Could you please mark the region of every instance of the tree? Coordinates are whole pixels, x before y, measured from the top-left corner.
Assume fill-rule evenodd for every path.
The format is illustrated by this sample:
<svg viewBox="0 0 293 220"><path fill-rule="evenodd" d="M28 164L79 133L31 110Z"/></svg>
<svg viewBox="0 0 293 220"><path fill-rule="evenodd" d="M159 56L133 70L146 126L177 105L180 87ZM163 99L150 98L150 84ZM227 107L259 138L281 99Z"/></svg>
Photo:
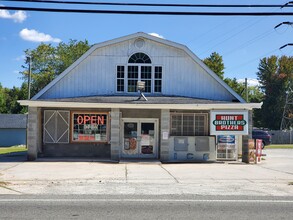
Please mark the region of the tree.
<svg viewBox="0 0 293 220"><path fill-rule="evenodd" d="M6 99L6 95L4 87L3 89L1 82L0 85L0 113L5 113L7 112Z"/></svg>
<svg viewBox="0 0 293 220"><path fill-rule="evenodd" d="M209 57L203 60L204 63L212 70L231 87L234 91L245 99L246 99L245 94L245 86L242 82L238 82L236 78L230 79L232 78L224 78L224 65L223 61L222 56L215 52L213 52ZM262 98L262 94L257 86L249 86L248 89L248 102L261 102Z"/></svg>
<svg viewBox="0 0 293 220"><path fill-rule="evenodd" d="M225 80L224 81L238 94L244 98L244 93L245 87L243 83L239 83L236 78L231 79L229 78L225 78Z"/></svg>
<svg viewBox="0 0 293 220"><path fill-rule="evenodd" d="M218 52L213 52L209 57L204 59L203 62L214 72L222 79L224 79L224 69L225 69L222 56L217 53Z"/></svg>
<svg viewBox="0 0 293 220"><path fill-rule="evenodd" d="M9 114L15 114L22 113L26 112L26 111L25 107L20 106L19 102L18 104L16 100L25 99L26 94L24 89L22 88L13 87L12 89L2 87L1 82L0 84L0 113Z"/></svg>
<svg viewBox="0 0 293 220"><path fill-rule="evenodd" d="M258 69L257 75L258 79L261 84L261 88L264 94L264 98L262 107L261 112L261 122L264 127L275 130L280 128L282 118L283 110L285 103L286 92L288 88L289 83L292 79L293 67L293 57L283 56L279 58L276 56L272 56L268 58L263 58L260 62Z"/></svg>
<svg viewBox="0 0 293 220"><path fill-rule="evenodd" d="M27 57L30 56L32 61L31 64L31 96L33 96L43 88L57 76L61 73L75 61L87 51L90 47L87 40L83 41L70 40L68 44L63 43L59 43L57 47L55 47L50 44L46 44L42 43L36 49L30 50L26 50L25 53ZM22 66L24 70L22 73L24 81L27 85L28 75L28 69L29 59L26 60L26 65Z"/></svg>
<svg viewBox="0 0 293 220"><path fill-rule="evenodd" d="M78 42L75 40L73 40L71 39L68 44L62 43L60 43L56 49L56 52L58 59L59 62L57 66L57 72L61 73L62 72L67 68L88 50L90 47L87 40Z"/></svg>
<svg viewBox="0 0 293 220"><path fill-rule="evenodd" d="M27 111L27 108L20 105L17 101L17 100L21 100L26 99L27 95L26 90L27 92L27 90L23 84L21 88L14 87L11 89L6 88L7 99L6 102L7 109L7 113L13 114L24 113Z"/></svg>

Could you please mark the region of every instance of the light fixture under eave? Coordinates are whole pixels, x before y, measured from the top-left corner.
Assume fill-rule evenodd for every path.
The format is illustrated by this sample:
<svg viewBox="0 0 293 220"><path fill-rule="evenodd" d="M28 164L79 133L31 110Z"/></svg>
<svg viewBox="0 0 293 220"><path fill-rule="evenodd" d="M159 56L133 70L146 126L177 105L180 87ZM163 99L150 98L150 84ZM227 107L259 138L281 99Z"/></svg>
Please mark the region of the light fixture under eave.
<svg viewBox="0 0 293 220"><path fill-rule="evenodd" d="M136 100L140 100L142 98L146 101L148 101L146 97L145 97L143 93L145 90L145 82L143 81L138 81L137 84L137 89L140 93L140 95L138 99Z"/></svg>

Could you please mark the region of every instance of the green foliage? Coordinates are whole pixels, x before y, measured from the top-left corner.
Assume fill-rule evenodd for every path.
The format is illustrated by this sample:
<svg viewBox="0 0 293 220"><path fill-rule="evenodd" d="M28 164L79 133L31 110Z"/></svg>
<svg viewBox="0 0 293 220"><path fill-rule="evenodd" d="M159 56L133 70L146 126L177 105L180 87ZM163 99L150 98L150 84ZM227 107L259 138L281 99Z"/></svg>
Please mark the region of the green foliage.
<svg viewBox="0 0 293 220"><path fill-rule="evenodd" d="M239 83L236 78L231 79L229 78L225 78L225 80L224 80L236 93L240 95L240 96L244 94L245 87L243 83ZM246 97L241 96L244 98Z"/></svg>
<svg viewBox="0 0 293 220"><path fill-rule="evenodd" d="M236 78L230 79L232 78L224 78L224 66L222 56L215 52L213 52L209 57L203 60L204 63L212 70L222 79L238 94L243 98L246 99L246 94L245 87L244 83L238 82ZM261 102L263 98L263 95L258 86L249 86L247 90L248 90L248 102Z"/></svg>
<svg viewBox="0 0 293 220"><path fill-rule="evenodd" d="M224 78L224 66L222 57L218 53L214 52L207 58L202 61L212 70L222 79L238 94L244 99L246 100L246 92L244 83L238 82L236 78L230 79L232 78ZM257 103L262 102L264 96L262 92L258 86L248 86L247 90L248 94L248 102L252 102ZM262 113L259 109L254 109L253 114L254 127L255 126L260 127L264 127L262 125L262 121L260 120Z"/></svg>
<svg viewBox="0 0 293 220"><path fill-rule="evenodd" d="M82 41L70 40L68 44L63 43L59 43L57 47L55 47L50 44L46 44L42 43L36 49L32 50L25 50L26 56L30 56L32 61L31 64L31 98L42 89L49 83L57 76L61 73L67 68L81 56L90 48L88 41ZM28 68L29 60L26 60L26 65L23 66L24 70L22 74L26 84L27 83L29 70Z"/></svg>
<svg viewBox="0 0 293 220"><path fill-rule="evenodd" d="M62 43L55 47L50 44L46 44L42 43L36 48L32 50L26 50L25 53L27 57L30 56L32 61L31 64L31 97L32 97L43 88L57 76L61 73L81 56L90 48L88 41L82 41L70 40L68 44ZM17 102L17 100L22 100L27 99L28 90L29 60L27 59L22 67L24 69L21 73L24 81L20 88L15 87L11 88L13 89L3 88L0 82L0 113L10 113L14 114L21 113L25 113L28 108L20 106Z"/></svg>
<svg viewBox="0 0 293 220"><path fill-rule="evenodd" d="M4 113L11 114L23 113L26 111L24 107L20 106L17 102L17 100L24 99L25 99L25 93L23 89L21 88L13 87L12 89L4 88L3 88L0 83L0 113Z"/></svg>
<svg viewBox="0 0 293 220"><path fill-rule="evenodd" d="M1 82L0 85L0 113L6 113L7 109L6 104L6 95L4 87L3 89Z"/></svg>
<svg viewBox="0 0 293 220"><path fill-rule="evenodd" d="M261 88L264 94L264 99L261 111L261 122L264 127L271 129L279 129L281 122L284 108L285 104L286 92L288 88L289 83L292 79L293 63L293 57L283 56L279 58L275 56L272 56L268 58L263 58L260 62L258 69L257 76L261 84Z"/></svg>
<svg viewBox="0 0 293 220"><path fill-rule="evenodd" d="M215 52L213 52L209 57L204 59L203 62L215 73L222 79L224 79L224 69L225 69L222 56Z"/></svg>
<svg viewBox="0 0 293 220"><path fill-rule="evenodd" d="M75 61L83 55L90 47L87 40L78 42L75 40L73 40L71 39L68 44L62 43L60 43L56 49L56 53L58 58L57 72L60 73L64 71L67 68Z"/></svg>

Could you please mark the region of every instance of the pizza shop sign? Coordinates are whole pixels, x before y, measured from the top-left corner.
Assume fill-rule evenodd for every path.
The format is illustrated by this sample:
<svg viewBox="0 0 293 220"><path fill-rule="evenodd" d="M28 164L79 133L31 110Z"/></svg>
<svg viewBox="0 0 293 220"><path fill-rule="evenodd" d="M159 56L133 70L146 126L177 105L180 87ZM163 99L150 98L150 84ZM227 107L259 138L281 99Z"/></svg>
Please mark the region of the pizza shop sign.
<svg viewBox="0 0 293 220"><path fill-rule="evenodd" d="M211 135L215 135L230 134L228 135L234 134L247 135L248 133L248 111L211 111L211 115L210 126L211 132L210 130Z"/></svg>

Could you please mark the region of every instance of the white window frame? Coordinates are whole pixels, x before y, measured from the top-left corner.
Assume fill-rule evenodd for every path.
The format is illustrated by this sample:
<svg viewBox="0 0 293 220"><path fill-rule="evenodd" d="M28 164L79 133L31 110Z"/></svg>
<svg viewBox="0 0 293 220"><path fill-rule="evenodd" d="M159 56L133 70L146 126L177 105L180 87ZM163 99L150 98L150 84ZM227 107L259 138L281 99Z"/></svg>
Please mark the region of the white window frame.
<svg viewBox="0 0 293 220"><path fill-rule="evenodd" d="M126 65L117 65L115 71L115 77L116 83L115 81L116 89L116 93L128 93L132 94L137 92L128 92L128 67L131 66L137 66L138 68L138 81L140 81L142 80L141 75L141 67L144 66L150 66L151 68L151 90L150 92L146 92L144 93L151 94L161 94L163 89L163 69L164 69L162 65L158 65L139 63L140 64L134 63L130 63ZM124 91L118 91L117 88L118 87L117 80L118 80L117 76L117 72L118 66L124 66ZM155 68L158 67L162 68L162 75L161 79L156 79L155 76ZM161 80L161 92L155 92L155 81L157 80ZM119 79L121 79L120 77Z"/></svg>
<svg viewBox="0 0 293 220"><path fill-rule="evenodd" d="M209 132L208 114L209 113L171 113L170 118L170 136L208 136ZM184 135L184 131L183 122L184 122L183 117L185 116L193 116L193 135ZM181 129L180 134L176 135L173 134L172 128L172 116L180 116L181 118ZM203 124L204 128L204 134L202 135L197 135L196 132L196 126L197 128L195 117L197 116L204 116L204 120Z"/></svg>

